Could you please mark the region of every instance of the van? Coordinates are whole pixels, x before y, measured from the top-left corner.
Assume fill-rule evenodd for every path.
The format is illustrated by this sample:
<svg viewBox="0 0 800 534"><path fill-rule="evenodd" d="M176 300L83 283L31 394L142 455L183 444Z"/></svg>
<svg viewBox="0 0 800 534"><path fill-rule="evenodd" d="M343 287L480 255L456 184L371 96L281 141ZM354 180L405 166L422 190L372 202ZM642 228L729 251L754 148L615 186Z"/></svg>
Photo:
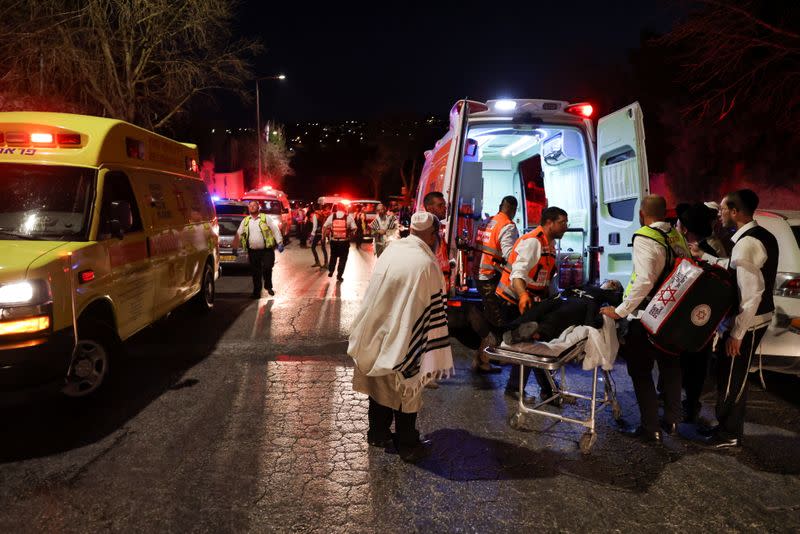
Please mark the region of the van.
<svg viewBox="0 0 800 534"><path fill-rule="evenodd" d="M261 206L261 212L267 214L278 227L286 242L288 242L288 234L291 228L292 220L288 196L282 191L274 189L270 186L265 186L261 188L251 190L244 194L242 201L248 202L252 200L258 201Z"/></svg>
<svg viewBox="0 0 800 534"><path fill-rule="evenodd" d="M632 235L639 227L640 200L649 193L649 185L641 108L637 102L600 119L595 133L591 105L552 100L518 99L481 102L460 100L451 108L448 132L426 154L417 192L417 206L422 206L424 196L431 191L442 191L448 204L448 217L443 222L451 268L448 284L449 312L453 330L465 327L468 307L481 302L475 286L479 256L473 249L479 223L497 213L502 197L511 195L517 198L519 207L514 221L521 233L538 225L542 210L548 206L557 206L568 212L569 229L557 245L558 281L561 288L577 286L602 279L615 279L626 285L632 270Z"/></svg>
<svg viewBox="0 0 800 534"><path fill-rule="evenodd" d="M202 311L212 309L218 265L218 232L212 200L197 171L197 149L118 120L69 114L29 112L0 112L0 271L0 392L59 388L68 396L79 397L93 393L107 381L117 345L189 300Z"/></svg>

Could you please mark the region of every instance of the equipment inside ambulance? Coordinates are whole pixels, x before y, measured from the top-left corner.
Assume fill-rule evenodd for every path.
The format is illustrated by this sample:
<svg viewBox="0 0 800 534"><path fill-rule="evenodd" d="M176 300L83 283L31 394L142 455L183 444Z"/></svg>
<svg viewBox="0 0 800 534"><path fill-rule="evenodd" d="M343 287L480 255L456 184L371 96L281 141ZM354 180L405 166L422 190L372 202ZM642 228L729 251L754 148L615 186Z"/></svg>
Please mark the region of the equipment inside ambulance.
<svg viewBox="0 0 800 534"><path fill-rule="evenodd" d="M450 319L454 329L467 326L465 310L481 301L475 286L480 255L473 250L479 227L496 213L503 197L510 194L516 197L520 207L514 220L520 232L538 225L542 210L549 205L567 210L570 228L557 245L557 283L562 288L576 287L602 279L615 279L626 285L632 269L631 235L639 226L638 212L641 199L649 190L641 108L636 102L599 120L596 134L590 105L559 101L527 100L458 101L450 111L450 129L426 154L417 192L418 207L426 194L433 191L442 191L448 204L449 213L444 225L452 268L448 286Z"/></svg>
<svg viewBox="0 0 800 534"><path fill-rule="evenodd" d="M179 143L121 121L69 114L21 112L0 114L0 340L0 393L56 388L71 396L87 396L106 382L118 344L189 300L205 311L213 307L216 274L218 270L218 229L210 196L197 171L197 147Z"/></svg>

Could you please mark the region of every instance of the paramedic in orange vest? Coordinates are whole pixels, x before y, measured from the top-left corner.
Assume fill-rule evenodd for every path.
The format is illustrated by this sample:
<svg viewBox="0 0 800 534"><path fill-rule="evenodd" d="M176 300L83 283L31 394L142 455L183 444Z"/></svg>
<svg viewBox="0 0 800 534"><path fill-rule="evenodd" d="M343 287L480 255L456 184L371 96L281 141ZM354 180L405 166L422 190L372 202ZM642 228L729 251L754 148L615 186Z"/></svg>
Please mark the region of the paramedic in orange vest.
<svg viewBox="0 0 800 534"><path fill-rule="evenodd" d="M556 272L556 262L554 241L562 238L568 227L568 213L562 209L552 206L543 210L540 226L520 237L515 243L506 265L502 271L496 292L499 297L516 306L521 316L534 305L554 292L553 283ZM554 393L549 375L543 369L535 369L535 375L540 388L540 395L543 401L549 399ZM506 395L516 397L519 393L519 366L513 365L506 389ZM522 382L526 384L531 368L526 366Z"/></svg>
<svg viewBox="0 0 800 534"><path fill-rule="evenodd" d="M327 219L323 226L323 235L330 237L330 262L328 268L328 278L332 277L338 261L338 266L337 281L343 281L343 276L349 252L350 244L350 238L354 233L357 227L355 221L351 215L347 214L342 204L337 204L335 209Z"/></svg>
<svg viewBox="0 0 800 534"><path fill-rule="evenodd" d="M274 249L277 248L282 253L284 249L283 238L279 229L272 219L265 214L260 212L260 203L254 200L249 202L248 207L249 215L243 219L232 242L232 249L235 256L239 245L246 249L252 273L253 287L252 298L260 298L262 290L262 276L264 287L270 295L274 295L272 280L272 272L275 261Z"/></svg>
<svg viewBox="0 0 800 534"><path fill-rule="evenodd" d="M476 247L481 253L477 288L483 300L483 314L487 325L481 333L483 340L473 358L472 369L479 373L494 373L502 370L498 367L491 365L484 351L487 346L497 344L503 333L503 328L509 319L509 304L496 295L496 291L502 270L519 236L518 230L513 220L516 214L518 202L514 196L507 196L502 199L498 213L479 229L476 239Z"/></svg>
<svg viewBox="0 0 800 534"><path fill-rule="evenodd" d="M622 433L646 442L658 444L662 443L662 428L669 434L675 434L682 417L681 392L681 370L679 357L662 351L649 342L647 334L639 319L649 301L670 273L676 257L690 257L689 247L682 235L666 221L666 202L663 196L650 195L641 200L640 219L643 226L635 232L632 244L633 272L622 303L615 308L611 306L601 308L601 313L616 320L628 317L629 325L624 351L628 372L631 378L640 413L640 425L635 428L623 428ZM658 362L659 377L663 380L664 406L664 418L659 422L658 409L658 399L652 375L653 367Z"/></svg>

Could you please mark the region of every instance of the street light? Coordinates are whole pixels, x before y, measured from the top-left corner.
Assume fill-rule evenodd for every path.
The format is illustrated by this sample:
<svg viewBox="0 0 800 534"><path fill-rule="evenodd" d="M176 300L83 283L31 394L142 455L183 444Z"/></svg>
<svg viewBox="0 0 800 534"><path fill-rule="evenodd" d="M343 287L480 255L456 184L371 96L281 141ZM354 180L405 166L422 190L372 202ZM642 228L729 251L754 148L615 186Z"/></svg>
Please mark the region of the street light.
<svg viewBox="0 0 800 534"><path fill-rule="evenodd" d="M262 186L261 185L262 162L261 147L260 113L260 104L259 81L268 79L285 80L286 76L283 74L277 74L279 75L267 76L258 78L255 80L256 84L256 93L257 115L257 126L256 130L258 143L257 142L258 158L258 187Z"/></svg>

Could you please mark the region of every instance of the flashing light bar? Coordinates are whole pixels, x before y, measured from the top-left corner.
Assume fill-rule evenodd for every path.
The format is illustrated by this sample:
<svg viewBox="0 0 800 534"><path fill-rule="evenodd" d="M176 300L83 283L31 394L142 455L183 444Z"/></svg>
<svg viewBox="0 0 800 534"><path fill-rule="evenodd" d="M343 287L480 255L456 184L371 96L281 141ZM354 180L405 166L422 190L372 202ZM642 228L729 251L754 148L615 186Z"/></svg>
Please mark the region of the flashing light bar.
<svg viewBox="0 0 800 534"><path fill-rule="evenodd" d="M594 110L592 105L587 103L580 103L578 104L573 104L566 107L564 111L566 112L586 118L590 118L593 114Z"/></svg>
<svg viewBox="0 0 800 534"><path fill-rule="evenodd" d="M45 133L37 132L30 134L30 139L32 143L37 144L54 144L54 137L52 133Z"/></svg>

